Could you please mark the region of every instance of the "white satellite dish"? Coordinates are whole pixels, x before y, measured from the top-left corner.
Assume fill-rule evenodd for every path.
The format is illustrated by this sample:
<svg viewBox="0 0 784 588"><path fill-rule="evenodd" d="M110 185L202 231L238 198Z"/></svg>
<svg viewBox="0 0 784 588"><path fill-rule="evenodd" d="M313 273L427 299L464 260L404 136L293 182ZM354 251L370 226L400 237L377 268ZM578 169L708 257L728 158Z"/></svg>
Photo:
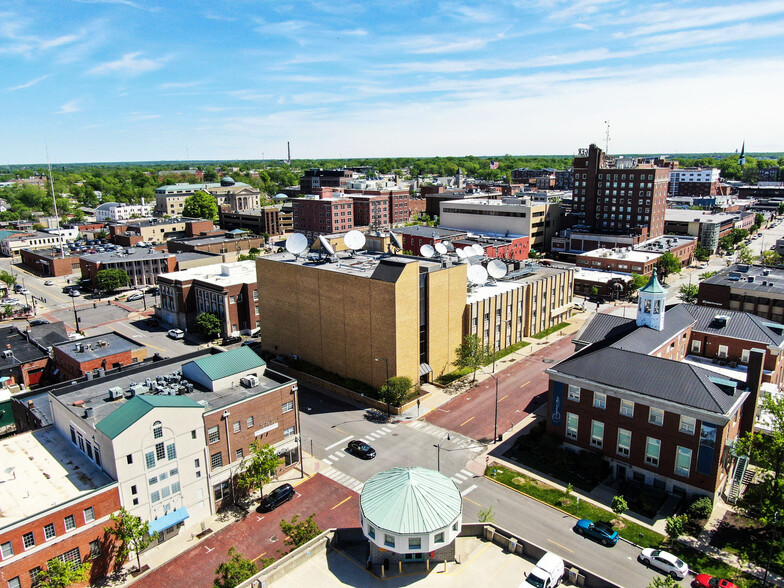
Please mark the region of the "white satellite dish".
<svg viewBox="0 0 784 588"><path fill-rule="evenodd" d="M486 283L488 278L488 274L486 269L480 265L472 265L467 268L467 278L469 282L475 285L480 285Z"/></svg>
<svg viewBox="0 0 784 588"><path fill-rule="evenodd" d="M487 271L491 278L498 279L503 278L507 272L507 267L505 263L497 259L488 262Z"/></svg>
<svg viewBox="0 0 784 588"><path fill-rule="evenodd" d="M454 252L455 250L455 248L453 244L449 241L442 241L446 248L448 252Z"/></svg>
<svg viewBox="0 0 784 588"><path fill-rule="evenodd" d="M447 253L447 247L442 243L440 242L435 245L435 249L439 254L443 255Z"/></svg>
<svg viewBox="0 0 784 588"><path fill-rule="evenodd" d="M424 257L429 258L433 257L435 254L435 250L432 245L426 244L421 246L420 251L420 255Z"/></svg>
<svg viewBox="0 0 784 588"><path fill-rule="evenodd" d="M471 257L477 255L471 246L467 246L462 249L463 253L465 254L466 258Z"/></svg>
<svg viewBox="0 0 784 588"><path fill-rule="evenodd" d="M320 234L319 240L323 249L330 255L335 255L334 249L332 245L326 237Z"/></svg>
<svg viewBox="0 0 784 588"><path fill-rule="evenodd" d="M296 256L300 254L306 250L308 246L308 241L304 234L296 233L286 239L285 247L288 252Z"/></svg>
<svg viewBox="0 0 784 588"><path fill-rule="evenodd" d="M472 247L475 253L475 255L483 256L484 254L484 248L480 245L475 243Z"/></svg>
<svg viewBox="0 0 784 588"><path fill-rule="evenodd" d="M389 235L390 237L391 244L398 249L401 250L403 249L403 245L398 236L390 231Z"/></svg>
<svg viewBox="0 0 784 588"><path fill-rule="evenodd" d="M457 253L458 258L462 259L466 259L466 254L464 250L459 248L457 249L455 249L456 255Z"/></svg>
<svg viewBox="0 0 784 588"><path fill-rule="evenodd" d="M347 233L344 237L344 242L347 248L355 251L360 249L364 246L366 241L365 236L361 232L356 230L352 230Z"/></svg>

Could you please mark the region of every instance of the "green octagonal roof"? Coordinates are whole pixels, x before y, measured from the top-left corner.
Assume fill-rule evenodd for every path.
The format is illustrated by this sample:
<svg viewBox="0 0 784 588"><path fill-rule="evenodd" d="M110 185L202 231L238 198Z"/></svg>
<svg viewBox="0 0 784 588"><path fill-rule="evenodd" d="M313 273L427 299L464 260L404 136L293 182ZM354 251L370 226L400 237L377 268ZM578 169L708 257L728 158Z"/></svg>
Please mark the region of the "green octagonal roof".
<svg viewBox="0 0 784 588"><path fill-rule="evenodd" d="M365 483L360 496L360 508L364 517L378 528L399 534L424 534L449 526L459 517L462 511L462 498L456 485L452 480L439 472L419 467L411 468L394 468L377 474Z"/></svg>

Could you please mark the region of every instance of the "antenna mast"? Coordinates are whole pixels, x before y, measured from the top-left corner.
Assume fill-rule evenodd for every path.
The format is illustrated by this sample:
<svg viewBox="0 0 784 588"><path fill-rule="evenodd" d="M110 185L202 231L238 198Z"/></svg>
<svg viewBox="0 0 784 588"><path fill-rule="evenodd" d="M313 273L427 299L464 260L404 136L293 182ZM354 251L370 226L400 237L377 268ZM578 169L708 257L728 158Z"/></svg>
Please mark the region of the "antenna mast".
<svg viewBox="0 0 784 588"><path fill-rule="evenodd" d="M49 176L49 180L53 202L55 218L58 226L58 232L59 238L61 259L64 258L64 251L63 242L62 227L60 227L60 224L55 195L53 181L53 174L48 151L48 144L46 147L47 161Z"/></svg>
<svg viewBox="0 0 784 588"><path fill-rule="evenodd" d="M603 122L605 122L606 128L605 155L607 155L609 150L610 132L610 125L609 120L607 120Z"/></svg>

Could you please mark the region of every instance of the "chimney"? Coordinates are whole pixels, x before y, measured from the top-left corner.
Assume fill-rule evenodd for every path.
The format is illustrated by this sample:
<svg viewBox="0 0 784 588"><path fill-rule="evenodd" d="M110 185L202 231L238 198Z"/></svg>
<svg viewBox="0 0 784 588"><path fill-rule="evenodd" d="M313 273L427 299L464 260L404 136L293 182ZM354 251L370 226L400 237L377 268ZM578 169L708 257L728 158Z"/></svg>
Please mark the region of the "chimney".
<svg viewBox="0 0 784 588"><path fill-rule="evenodd" d="M750 393L749 397L745 401L741 411L741 417L739 435L744 433L753 431L762 380L764 363L766 352L760 349L751 349L748 366L746 383Z"/></svg>

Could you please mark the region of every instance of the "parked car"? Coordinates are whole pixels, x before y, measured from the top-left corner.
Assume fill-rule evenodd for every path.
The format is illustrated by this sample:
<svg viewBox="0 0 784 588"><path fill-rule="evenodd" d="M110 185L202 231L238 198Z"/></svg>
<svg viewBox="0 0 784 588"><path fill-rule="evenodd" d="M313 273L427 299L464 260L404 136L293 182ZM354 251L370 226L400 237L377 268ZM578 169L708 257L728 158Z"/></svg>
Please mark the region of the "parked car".
<svg viewBox="0 0 784 588"><path fill-rule="evenodd" d="M44 283L45 286L50 286L54 285L54 282L51 280L46 280Z"/></svg>
<svg viewBox="0 0 784 588"><path fill-rule="evenodd" d="M173 339L183 339L184 337L184 331L180 329L170 329L167 333L168 336Z"/></svg>
<svg viewBox="0 0 784 588"><path fill-rule="evenodd" d="M694 588L738 588L737 585L725 579L721 579L707 574L698 574L691 585Z"/></svg>
<svg viewBox="0 0 784 588"><path fill-rule="evenodd" d="M347 451L352 454L363 459L373 459L376 455L376 451L368 444L358 440L353 440L348 443Z"/></svg>
<svg viewBox="0 0 784 588"><path fill-rule="evenodd" d="M229 345L238 343L242 342L242 337L240 336L227 336L229 337L224 337L222 340L222 345Z"/></svg>
<svg viewBox="0 0 784 588"><path fill-rule="evenodd" d="M30 295L31 293L28 288L23 288L17 291L17 293L21 295Z"/></svg>
<svg viewBox="0 0 784 588"><path fill-rule="evenodd" d="M642 550L639 559L645 565L656 569L675 579L680 580L688 573L688 566L681 560L671 553L665 551L647 548Z"/></svg>
<svg viewBox="0 0 784 588"><path fill-rule="evenodd" d="M602 522L601 521L595 522L589 519L581 519L575 524L576 532L581 535L589 537L597 541L606 546L613 546L617 544L619 536L610 523Z"/></svg>
<svg viewBox="0 0 784 588"><path fill-rule="evenodd" d="M68 293L69 296L73 297L77 297L81 295L81 292L77 289L71 289Z"/></svg>
<svg viewBox="0 0 784 588"><path fill-rule="evenodd" d="M159 287L155 286L151 286L153 287L149 287L146 291L146 293L152 294L154 295L159 293Z"/></svg>
<svg viewBox="0 0 784 588"><path fill-rule="evenodd" d="M29 325L32 326L37 326L41 325L50 324L50 321L49 321L45 319L34 319L29 321Z"/></svg>
<svg viewBox="0 0 784 588"><path fill-rule="evenodd" d="M552 266L552 262L548 260L542 259L541 258L538 262L539 264L543 266L548 267Z"/></svg>
<svg viewBox="0 0 784 588"><path fill-rule="evenodd" d="M283 484L271 492L261 500L257 510L260 512L269 512L293 498L295 494L294 488L289 484Z"/></svg>
<svg viewBox="0 0 784 588"><path fill-rule="evenodd" d="M135 293L131 295L126 299L126 302L130 302L142 300L144 299L144 294L139 293Z"/></svg>
<svg viewBox="0 0 784 588"><path fill-rule="evenodd" d="M20 304L20 300L17 298L11 297L7 297L0 300L0 302L4 305L16 305Z"/></svg>

